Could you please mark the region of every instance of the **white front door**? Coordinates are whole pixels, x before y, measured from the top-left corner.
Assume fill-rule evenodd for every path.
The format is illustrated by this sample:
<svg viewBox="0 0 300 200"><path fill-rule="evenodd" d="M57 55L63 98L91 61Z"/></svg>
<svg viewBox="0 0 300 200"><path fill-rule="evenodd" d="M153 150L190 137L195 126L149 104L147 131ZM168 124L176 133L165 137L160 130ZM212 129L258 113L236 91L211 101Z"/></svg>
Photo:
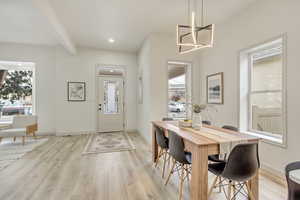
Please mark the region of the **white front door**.
<svg viewBox="0 0 300 200"><path fill-rule="evenodd" d="M98 131L103 132L124 131L124 118L123 97L124 83L122 77L116 77L102 76L98 78Z"/></svg>

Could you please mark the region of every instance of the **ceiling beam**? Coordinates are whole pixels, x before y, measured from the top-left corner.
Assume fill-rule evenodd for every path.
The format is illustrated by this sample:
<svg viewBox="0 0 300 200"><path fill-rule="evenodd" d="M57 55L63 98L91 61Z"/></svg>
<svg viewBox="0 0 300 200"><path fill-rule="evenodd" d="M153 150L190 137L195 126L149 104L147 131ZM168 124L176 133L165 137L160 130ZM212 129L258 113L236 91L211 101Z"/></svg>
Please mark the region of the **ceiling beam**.
<svg viewBox="0 0 300 200"><path fill-rule="evenodd" d="M33 0L33 1L36 6L47 19L53 28L54 31L59 41L64 48L70 53L74 55L77 53L76 47L74 43L72 41L65 28L60 22L53 8L50 4L48 0Z"/></svg>

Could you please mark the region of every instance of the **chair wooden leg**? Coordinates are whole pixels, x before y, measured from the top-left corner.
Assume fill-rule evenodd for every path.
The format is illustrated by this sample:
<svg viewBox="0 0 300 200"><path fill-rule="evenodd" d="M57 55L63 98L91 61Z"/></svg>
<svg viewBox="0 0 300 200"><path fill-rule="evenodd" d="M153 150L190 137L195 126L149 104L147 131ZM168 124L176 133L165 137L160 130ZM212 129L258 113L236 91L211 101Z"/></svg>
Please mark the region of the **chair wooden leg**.
<svg viewBox="0 0 300 200"><path fill-rule="evenodd" d="M208 197L210 197L211 194L219 178L219 176L218 176L214 179L213 183L210 188L208 193Z"/></svg>
<svg viewBox="0 0 300 200"><path fill-rule="evenodd" d="M163 166L162 177L163 179L165 174L165 170L167 159L167 150L164 150L164 155Z"/></svg>
<svg viewBox="0 0 300 200"><path fill-rule="evenodd" d="M36 134L34 131L33 134L34 139L37 139Z"/></svg>
<svg viewBox="0 0 300 200"><path fill-rule="evenodd" d="M15 142L16 141L16 137L13 137L13 141Z"/></svg>
<svg viewBox="0 0 300 200"><path fill-rule="evenodd" d="M168 155L168 168L170 168L170 165L172 157L169 153L167 153Z"/></svg>
<svg viewBox="0 0 300 200"><path fill-rule="evenodd" d="M233 200L236 200L236 194L235 196L236 192L236 187L235 183L232 184L233 190Z"/></svg>
<svg viewBox="0 0 300 200"><path fill-rule="evenodd" d="M228 194L227 199L230 200L231 200L231 194L232 184L233 183L229 182L228 187Z"/></svg>
<svg viewBox="0 0 300 200"><path fill-rule="evenodd" d="M158 163L162 153L162 149L160 148L156 161L155 166L156 169L158 164Z"/></svg>
<svg viewBox="0 0 300 200"><path fill-rule="evenodd" d="M255 200L255 199L251 190L250 186L248 182L246 182L246 186L248 191L248 195L250 200Z"/></svg>
<svg viewBox="0 0 300 200"><path fill-rule="evenodd" d="M185 165L186 174L188 187L190 189L191 188L190 185L190 176L189 178L190 175L189 170L189 166L187 165Z"/></svg>
<svg viewBox="0 0 300 200"><path fill-rule="evenodd" d="M167 185L171 176L173 173L174 167L175 169L176 162L177 161L173 160L172 166L168 176L166 180L165 185Z"/></svg>
<svg viewBox="0 0 300 200"><path fill-rule="evenodd" d="M22 136L22 144L25 145L25 136Z"/></svg>
<svg viewBox="0 0 300 200"><path fill-rule="evenodd" d="M222 187L220 183L219 186L219 193L222 192ZM222 181L222 177L220 175L219 177L219 183L223 182Z"/></svg>
<svg viewBox="0 0 300 200"><path fill-rule="evenodd" d="M2 137L0 137L0 144L2 140Z"/></svg>
<svg viewBox="0 0 300 200"><path fill-rule="evenodd" d="M181 171L180 179L179 192L179 200L182 200L183 188L183 184L185 176L185 170L183 165L182 164Z"/></svg>

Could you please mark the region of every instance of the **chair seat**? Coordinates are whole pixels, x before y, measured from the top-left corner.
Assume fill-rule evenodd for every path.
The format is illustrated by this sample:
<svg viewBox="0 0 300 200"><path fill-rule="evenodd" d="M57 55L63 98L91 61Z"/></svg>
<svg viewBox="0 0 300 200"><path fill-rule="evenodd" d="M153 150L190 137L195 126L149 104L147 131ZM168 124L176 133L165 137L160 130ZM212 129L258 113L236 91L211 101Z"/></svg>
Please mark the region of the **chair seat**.
<svg viewBox="0 0 300 200"><path fill-rule="evenodd" d="M26 136L26 128L11 128L13 129L9 129L1 130L0 133L0 137L11 137Z"/></svg>
<svg viewBox="0 0 300 200"><path fill-rule="evenodd" d="M226 163L224 162L219 162L221 163L216 163L210 164L208 165L208 169L209 171L217 176L221 175L224 170Z"/></svg>
<svg viewBox="0 0 300 200"><path fill-rule="evenodd" d="M225 161L220 159L218 154L214 155L210 155L208 156L208 160L215 162L227 162Z"/></svg>
<svg viewBox="0 0 300 200"><path fill-rule="evenodd" d="M185 155L186 159L189 163L187 164L191 164L192 162L192 156L191 152L185 152Z"/></svg>
<svg viewBox="0 0 300 200"><path fill-rule="evenodd" d="M296 170L294 170L290 171L289 176L290 179L299 184L300 184L300 169Z"/></svg>

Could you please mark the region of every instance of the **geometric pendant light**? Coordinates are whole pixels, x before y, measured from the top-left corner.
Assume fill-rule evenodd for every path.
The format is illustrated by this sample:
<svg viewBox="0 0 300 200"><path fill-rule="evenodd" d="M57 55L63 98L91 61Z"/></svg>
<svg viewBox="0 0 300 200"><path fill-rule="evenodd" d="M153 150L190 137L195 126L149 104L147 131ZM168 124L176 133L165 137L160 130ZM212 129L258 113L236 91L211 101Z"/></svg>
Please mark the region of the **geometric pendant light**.
<svg viewBox="0 0 300 200"><path fill-rule="evenodd" d="M198 27L196 18L196 1L198 0L194 0L193 8L194 9L190 12L190 8L188 12L189 13L190 13L190 25L177 25L177 44L179 52L180 53L182 54L201 49L213 47L214 35L214 24L206 25L204 27L203 23L204 19L203 14L203 0L202 1L201 8L202 12L201 19L201 23ZM190 1L189 3L189 9L190 7Z"/></svg>

